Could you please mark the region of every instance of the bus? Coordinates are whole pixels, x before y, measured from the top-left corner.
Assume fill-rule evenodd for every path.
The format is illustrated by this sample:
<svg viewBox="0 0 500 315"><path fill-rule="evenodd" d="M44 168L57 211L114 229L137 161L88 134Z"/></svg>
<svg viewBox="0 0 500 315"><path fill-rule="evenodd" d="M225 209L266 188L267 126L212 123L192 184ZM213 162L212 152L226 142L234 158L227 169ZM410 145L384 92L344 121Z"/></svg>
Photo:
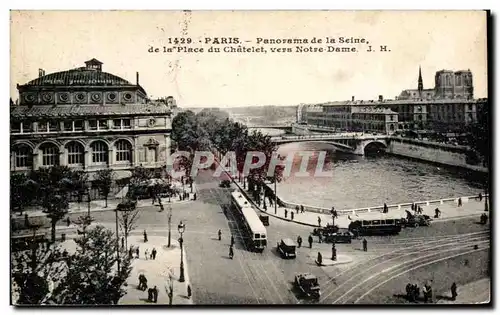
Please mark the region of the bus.
<svg viewBox="0 0 500 315"><path fill-rule="evenodd" d="M243 194L235 190L231 195L231 199L232 207L236 209L239 215L244 227L243 235L248 247L253 250L262 252L267 245L267 233L266 229L255 211L252 207L250 203Z"/></svg>
<svg viewBox="0 0 500 315"><path fill-rule="evenodd" d="M351 222L349 225L349 230L357 236L366 235L391 235L397 234L401 231L402 227L403 220L400 214L395 214L376 212L370 213L364 213L351 217Z"/></svg>

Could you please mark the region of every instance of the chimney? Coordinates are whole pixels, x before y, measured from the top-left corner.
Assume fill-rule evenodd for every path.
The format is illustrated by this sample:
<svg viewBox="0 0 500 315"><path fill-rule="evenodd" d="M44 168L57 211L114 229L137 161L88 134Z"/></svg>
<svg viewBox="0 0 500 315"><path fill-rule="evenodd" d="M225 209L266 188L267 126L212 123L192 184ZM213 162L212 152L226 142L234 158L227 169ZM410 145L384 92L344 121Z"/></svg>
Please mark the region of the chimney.
<svg viewBox="0 0 500 315"><path fill-rule="evenodd" d="M356 101L355 100L355 96L352 96L352 102Z"/></svg>
<svg viewBox="0 0 500 315"><path fill-rule="evenodd" d="M378 100L380 102L384 101L383 100L383 95L379 95Z"/></svg>
<svg viewBox="0 0 500 315"><path fill-rule="evenodd" d="M45 75L45 70L44 70L40 68L39 69L39 77L41 77Z"/></svg>
<svg viewBox="0 0 500 315"><path fill-rule="evenodd" d="M136 85L139 85L139 72L136 72Z"/></svg>

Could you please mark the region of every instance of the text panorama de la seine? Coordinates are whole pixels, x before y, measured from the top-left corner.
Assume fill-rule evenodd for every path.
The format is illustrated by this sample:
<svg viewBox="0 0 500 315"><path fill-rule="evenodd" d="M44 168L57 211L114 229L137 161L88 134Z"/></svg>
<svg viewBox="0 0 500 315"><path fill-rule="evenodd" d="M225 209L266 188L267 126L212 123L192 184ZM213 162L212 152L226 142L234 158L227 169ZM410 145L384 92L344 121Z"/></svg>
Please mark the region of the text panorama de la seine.
<svg viewBox="0 0 500 315"><path fill-rule="evenodd" d="M149 46L148 53L265 53L355 53L363 51L368 52L388 52L391 50L385 45L371 46L368 40L364 38L350 37L344 37L322 37L300 38L262 38L258 37L253 40L243 40L237 37L204 37L199 39L189 38L167 38L165 46Z"/></svg>

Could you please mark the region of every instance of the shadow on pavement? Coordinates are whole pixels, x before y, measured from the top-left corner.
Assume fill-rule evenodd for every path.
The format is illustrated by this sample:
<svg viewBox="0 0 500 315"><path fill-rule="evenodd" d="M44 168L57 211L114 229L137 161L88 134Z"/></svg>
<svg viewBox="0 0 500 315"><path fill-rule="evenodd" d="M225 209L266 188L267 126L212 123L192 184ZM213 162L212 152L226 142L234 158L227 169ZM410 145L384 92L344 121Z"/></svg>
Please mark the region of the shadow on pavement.
<svg viewBox="0 0 500 315"><path fill-rule="evenodd" d="M453 299L451 297L447 296L440 295L436 295L436 300L442 300L453 301Z"/></svg>

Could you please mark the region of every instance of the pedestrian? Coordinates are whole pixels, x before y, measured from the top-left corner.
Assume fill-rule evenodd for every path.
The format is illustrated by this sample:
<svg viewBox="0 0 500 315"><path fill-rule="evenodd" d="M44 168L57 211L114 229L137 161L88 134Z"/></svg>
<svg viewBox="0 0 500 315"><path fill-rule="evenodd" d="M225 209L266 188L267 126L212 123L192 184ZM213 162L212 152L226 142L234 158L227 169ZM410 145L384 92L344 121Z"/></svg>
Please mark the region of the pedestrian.
<svg viewBox="0 0 500 315"><path fill-rule="evenodd" d="M388 213L388 207L386 203L384 203L383 212L384 213Z"/></svg>
<svg viewBox="0 0 500 315"><path fill-rule="evenodd" d="M149 251L147 248L145 251L145 259L148 260L149 256Z"/></svg>
<svg viewBox="0 0 500 315"><path fill-rule="evenodd" d="M481 192L480 194L479 192L479 201L481 202L483 197Z"/></svg>
<svg viewBox="0 0 500 315"><path fill-rule="evenodd" d="M318 252L317 261L316 261L318 265L320 265L321 267L322 263L322 256L320 252Z"/></svg>
<svg viewBox="0 0 500 315"><path fill-rule="evenodd" d="M29 220L28 215L26 212L24 216L24 221L25 227L29 227Z"/></svg>
<svg viewBox="0 0 500 315"><path fill-rule="evenodd" d="M435 211L435 216L433 217L438 218L439 218L441 212L440 212L439 208L436 208Z"/></svg>
<svg viewBox="0 0 500 315"><path fill-rule="evenodd" d="M149 302L153 302L153 288L149 288L148 291L148 296L147 301Z"/></svg>
<svg viewBox="0 0 500 315"><path fill-rule="evenodd" d="M413 203L412 202L411 209L413 211L417 210L415 208L415 204Z"/></svg>
<svg viewBox="0 0 500 315"><path fill-rule="evenodd" d="M318 215L318 226L321 226L321 219Z"/></svg>
<svg viewBox="0 0 500 315"><path fill-rule="evenodd" d="M152 255L152 259L155 260L157 252L156 248L153 248L151 255Z"/></svg>
<svg viewBox="0 0 500 315"><path fill-rule="evenodd" d="M462 205L462 199L460 198L458 198L458 207L461 207Z"/></svg>
<svg viewBox="0 0 500 315"><path fill-rule="evenodd" d="M293 222L294 218L294 214L295 213L291 212L291 219Z"/></svg>
<svg viewBox="0 0 500 315"><path fill-rule="evenodd" d="M318 237L318 243L322 243L322 236L321 232L319 232Z"/></svg>
<svg viewBox="0 0 500 315"><path fill-rule="evenodd" d="M455 282L453 282L453 284L451 286L451 290L452 300L455 301L458 294L457 293L457 286Z"/></svg>
<svg viewBox="0 0 500 315"><path fill-rule="evenodd" d="M143 235L144 239L144 243L148 242L148 239L146 230L144 230Z"/></svg>
<svg viewBox="0 0 500 315"><path fill-rule="evenodd" d="M69 215L66 220L67 226L69 227L71 222L70 221Z"/></svg>
<svg viewBox="0 0 500 315"><path fill-rule="evenodd" d="M301 212L302 213L304 213L304 206L302 205L300 206Z"/></svg>
<svg viewBox="0 0 500 315"><path fill-rule="evenodd" d="M197 196L196 191L193 195L193 200L196 200L197 198Z"/></svg>
<svg viewBox="0 0 500 315"><path fill-rule="evenodd" d="M311 249L312 247L313 239L311 234L310 236L309 234L308 240L310 247Z"/></svg>
<svg viewBox="0 0 500 315"><path fill-rule="evenodd" d="M234 253L233 247L232 244L229 248L229 256L232 260L233 259Z"/></svg>
<svg viewBox="0 0 500 315"><path fill-rule="evenodd" d="M235 242L234 237L235 236L231 235L231 246L233 246Z"/></svg>
<svg viewBox="0 0 500 315"><path fill-rule="evenodd" d="M364 238L362 244L363 242L363 251L367 252L367 242L366 238Z"/></svg>
<svg viewBox="0 0 500 315"><path fill-rule="evenodd" d="M128 255L129 253L129 259L132 259L133 257L133 252L132 245L129 249Z"/></svg>
<svg viewBox="0 0 500 315"><path fill-rule="evenodd" d="M156 303L157 303L158 297L158 290L156 286L154 286L153 291L153 302Z"/></svg>
<svg viewBox="0 0 500 315"><path fill-rule="evenodd" d="M140 251L138 246L136 249L136 258L139 259L139 255Z"/></svg>
<svg viewBox="0 0 500 315"><path fill-rule="evenodd" d="M188 284L187 289L187 294L189 299L191 298L192 294L191 286L192 285Z"/></svg>
<svg viewBox="0 0 500 315"><path fill-rule="evenodd" d="M218 240L221 241L221 239L222 233L220 229L218 231Z"/></svg>
<svg viewBox="0 0 500 315"><path fill-rule="evenodd" d="M336 261L337 257L336 249L335 244L334 242L332 245L332 260L335 261Z"/></svg>
<svg viewBox="0 0 500 315"><path fill-rule="evenodd" d="M302 239L300 235L297 237L297 240L298 248L300 248L302 243Z"/></svg>
<svg viewBox="0 0 500 315"><path fill-rule="evenodd" d="M287 218L288 210L286 209L284 210L285 220Z"/></svg>
<svg viewBox="0 0 500 315"><path fill-rule="evenodd" d="M338 214L336 210L334 208L333 213L334 218L338 218Z"/></svg>

